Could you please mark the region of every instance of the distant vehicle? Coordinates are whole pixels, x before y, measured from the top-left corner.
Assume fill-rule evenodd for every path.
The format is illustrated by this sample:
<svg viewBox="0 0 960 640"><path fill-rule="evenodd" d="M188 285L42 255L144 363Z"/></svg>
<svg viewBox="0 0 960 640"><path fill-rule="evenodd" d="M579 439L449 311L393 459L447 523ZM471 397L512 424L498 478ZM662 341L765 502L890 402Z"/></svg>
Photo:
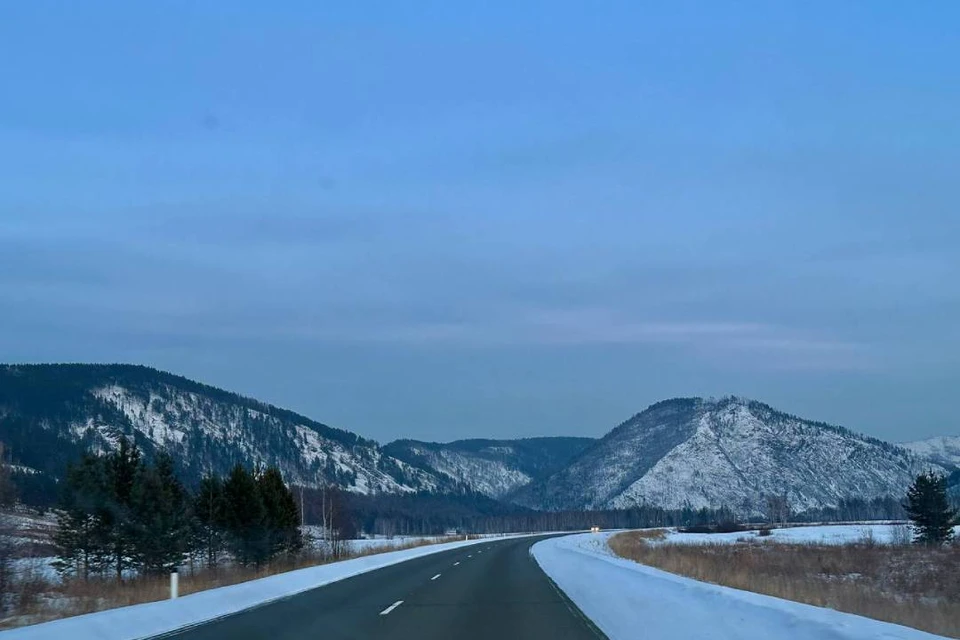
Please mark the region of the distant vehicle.
<svg viewBox="0 0 960 640"><path fill-rule="evenodd" d="M600 531L600 527L598 526L592 526L591 529L591 533L599 533Z"/></svg>

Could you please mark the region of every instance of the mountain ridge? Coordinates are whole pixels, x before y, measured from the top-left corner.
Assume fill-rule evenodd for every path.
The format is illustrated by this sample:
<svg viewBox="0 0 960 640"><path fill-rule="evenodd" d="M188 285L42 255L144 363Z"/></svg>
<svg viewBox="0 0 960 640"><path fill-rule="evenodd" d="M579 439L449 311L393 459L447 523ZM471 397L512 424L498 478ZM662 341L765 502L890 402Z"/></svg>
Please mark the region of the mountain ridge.
<svg viewBox="0 0 960 640"><path fill-rule="evenodd" d="M103 451L115 447L119 437L131 438L149 457L161 448L172 451L190 482L209 472L224 474L235 463L278 466L288 482L310 486L332 483L357 494L471 491L525 507L548 510L625 508L646 505L675 509L725 506L744 514L758 514L769 495L786 495L797 511L832 506L845 497L901 496L915 473L922 469L953 470L939 458L919 455L908 447L939 451L936 446L911 443L902 447L825 422L807 420L778 410L762 402L734 396L719 398L680 397L658 401L614 427L603 438L543 437L502 440L475 438L442 443L403 439L383 444L264 402L143 365L73 364L49 365L0 365L0 437L11 456L11 468L31 482L61 477L67 465L86 450Z"/></svg>
<svg viewBox="0 0 960 640"><path fill-rule="evenodd" d="M504 440L476 438L459 440L443 443L404 439L396 440L384 446L384 450L394 457L412 463L417 462L490 497L500 498L517 488L557 470L572 457L595 442L594 438L553 436Z"/></svg>
<svg viewBox="0 0 960 640"><path fill-rule="evenodd" d="M899 445L911 451L917 455L944 466L960 469L960 436L948 436L936 436L920 440L902 443Z"/></svg>
<svg viewBox="0 0 960 640"><path fill-rule="evenodd" d="M622 508L647 504L671 508L693 508L727 506L744 515L761 514L768 496L786 494L796 510L803 510L835 505L841 498L853 496L868 498L902 494L916 473L931 465L899 446L834 425L802 419L755 400L730 396L722 398L675 398L657 402L614 428L595 445L572 460L566 469L516 490L506 498L525 506L537 505L545 509Z"/></svg>
<svg viewBox="0 0 960 640"><path fill-rule="evenodd" d="M141 365L111 365L58 364L52 365L0 365L0 436L18 463L54 477L62 476L67 464L86 450L103 451L113 448L120 436L130 438L149 456L162 447L173 453L189 481L209 472L226 473L235 463L277 465L289 482L313 486L332 482L357 493L452 490L449 482L431 472L384 455L378 443L348 431L331 427L291 411L173 374Z"/></svg>

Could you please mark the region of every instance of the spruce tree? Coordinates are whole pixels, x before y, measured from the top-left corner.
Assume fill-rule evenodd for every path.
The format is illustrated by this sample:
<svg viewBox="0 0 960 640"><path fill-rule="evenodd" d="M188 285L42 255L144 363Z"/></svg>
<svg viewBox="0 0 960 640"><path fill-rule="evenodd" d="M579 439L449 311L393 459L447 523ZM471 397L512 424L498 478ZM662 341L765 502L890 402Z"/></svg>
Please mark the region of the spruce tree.
<svg viewBox="0 0 960 640"><path fill-rule="evenodd" d="M947 487L946 476L929 472L918 475L907 494L907 502L904 506L913 525L915 533L915 542L923 544L939 544L949 541L953 535L952 527L956 513L949 505L947 497Z"/></svg>
<svg viewBox="0 0 960 640"><path fill-rule="evenodd" d="M133 490L132 503L133 526L135 531L133 555L142 573L168 573L182 563L190 545L189 502L187 492L175 475L173 459L167 452L161 452L151 466L142 466Z"/></svg>
<svg viewBox="0 0 960 640"><path fill-rule="evenodd" d="M300 521L299 510L293 495L283 481L280 471L275 467L269 467L258 478L259 491L265 506L268 554L272 557L282 553L294 554L302 548L302 539L299 527Z"/></svg>
<svg viewBox="0 0 960 640"><path fill-rule="evenodd" d="M224 547L223 532L225 524L224 483L218 476L205 476L201 481L197 492L193 499L192 512L194 549L202 550L207 568L215 568L219 563L220 555Z"/></svg>
<svg viewBox="0 0 960 640"><path fill-rule="evenodd" d="M266 512L255 475L239 464L234 467L224 485L224 519L228 546L236 561L243 565L253 565L260 566L267 558Z"/></svg>
<svg viewBox="0 0 960 640"><path fill-rule="evenodd" d="M62 487L57 518L58 528L54 535L54 541L57 547L57 559L53 565L61 575L74 575L86 580L93 574L99 574L105 569L111 552L108 505L111 491L104 459L85 453L79 462L69 467Z"/></svg>
<svg viewBox="0 0 960 640"><path fill-rule="evenodd" d="M106 457L106 464L109 487L105 523L108 528L113 566L118 580L122 580L123 574L133 553L137 534L133 519L133 497L136 484L140 476L141 466L141 454L137 448L121 436L118 449Z"/></svg>

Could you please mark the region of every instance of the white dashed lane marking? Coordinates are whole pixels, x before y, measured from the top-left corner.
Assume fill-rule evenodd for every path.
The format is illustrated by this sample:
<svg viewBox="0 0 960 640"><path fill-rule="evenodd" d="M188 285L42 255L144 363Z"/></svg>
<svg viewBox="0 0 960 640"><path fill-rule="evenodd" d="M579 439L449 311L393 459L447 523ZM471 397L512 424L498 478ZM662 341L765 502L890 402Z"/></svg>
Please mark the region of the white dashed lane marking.
<svg viewBox="0 0 960 640"><path fill-rule="evenodd" d="M381 616L386 615L390 613L404 602L401 600L399 600L394 603L379 613Z"/></svg>

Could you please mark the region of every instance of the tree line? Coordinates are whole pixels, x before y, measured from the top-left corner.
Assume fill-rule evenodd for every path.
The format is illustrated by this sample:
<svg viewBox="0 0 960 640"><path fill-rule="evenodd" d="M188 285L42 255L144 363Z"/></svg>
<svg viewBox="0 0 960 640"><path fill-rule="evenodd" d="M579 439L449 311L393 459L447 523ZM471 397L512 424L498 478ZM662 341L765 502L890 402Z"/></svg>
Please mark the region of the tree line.
<svg viewBox="0 0 960 640"><path fill-rule="evenodd" d="M436 535L451 531L463 533L507 533L514 532L579 530L597 526L604 528L688 527L737 523L747 520L775 524L787 522L839 522L881 520L905 520L907 515L902 498L887 496L868 499L854 497L840 500L837 506L797 512L785 495L766 496L764 514L749 518L728 507L666 509L651 505L640 505L623 509L589 510L537 511L505 503L468 490L462 490L458 493L432 493L367 495L345 494L346 507L339 520L349 519L346 529L379 535ZM312 510L307 507L307 523L313 523Z"/></svg>
<svg viewBox="0 0 960 640"><path fill-rule="evenodd" d="M193 492L178 479L172 456L161 451L148 463L136 447L121 437L115 451L100 455L87 453L69 467L61 494L54 540L58 548L57 570L66 575L84 578L111 575L119 580L133 573L141 575L166 573L182 566L200 564L214 569L228 552L240 565L259 566L282 554L295 554L302 546L299 509L277 468L249 469L238 463L226 477L204 476Z"/></svg>

